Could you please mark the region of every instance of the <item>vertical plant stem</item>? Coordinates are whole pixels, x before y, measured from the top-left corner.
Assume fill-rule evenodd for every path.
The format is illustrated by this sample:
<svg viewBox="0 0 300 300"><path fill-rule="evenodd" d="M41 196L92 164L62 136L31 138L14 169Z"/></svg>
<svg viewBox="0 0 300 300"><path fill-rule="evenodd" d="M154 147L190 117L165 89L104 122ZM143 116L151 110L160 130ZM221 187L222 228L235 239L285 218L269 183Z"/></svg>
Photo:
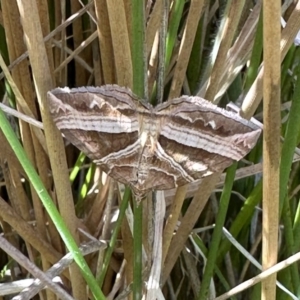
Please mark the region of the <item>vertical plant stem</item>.
<svg viewBox="0 0 300 300"><path fill-rule="evenodd" d="M203 11L204 0L195 0L191 1L191 5L189 11L182 38L180 45L177 61L176 66L175 64L174 74L171 85L169 96L170 99L180 96L182 87L184 81L189 59L192 49L197 30L199 21Z"/></svg>
<svg viewBox="0 0 300 300"><path fill-rule="evenodd" d="M169 1L167 0L163 0L163 5L162 16L160 32L159 41L159 59L157 86L157 103L162 103L163 99L164 86L165 70L165 63L166 41L166 35L168 20L168 11Z"/></svg>
<svg viewBox="0 0 300 300"><path fill-rule="evenodd" d="M117 81L118 85L127 87L132 88L132 59L130 45L130 40L129 35L126 24L127 22L126 17L125 6L123 1L110 0L106 2L108 12L110 29L111 33L113 47L113 51L115 66Z"/></svg>
<svg viewBox="0 0 300 300"><path fill-rule="evenodd" d="M298 139L300 130L300 68L299 66L294 70L297 71L293 74L298 77L297 78L295 89L290 110L289 117L286 129L284 142L282 148L281 154L280 175L280 212L282 211L283 205L287 195L288 190L287 190L290 172L293 161L294 150L298 143Z"/></svg>
<svg viewBox="0 0 300 300"><path fill-rule="evenodd" d="M132 55L133 75L133 89L134 93L143 98L145 98L147 94L146 90L147 92L145 81L146 76L145 75L146 71L145 54L145 21L144 2L139 0L134 0L132 4L132 39L131 51Z"/></svg>
<svg viewBox="0 0 300 300"><path fill-rule="evenodd" d="M183 8L185 3L184 1L175 1L174 3L174 7L173 7L169 22L169 27L166 39L166 48L165 67L168 69L169 65L174 47L177 37L179 25L182 17Z"/></svg>
<svg viewBox="0 0 300 300"><path fill-rule="evenodd" d="M216 219L214 231L212 237L211 245L209 251L205 268L202 283L198 297L199 300L206 300L208 292L211 279L212 278L215 266L217 254L219 249L220 242L222 235L222 228L224 225L225 220L230 199L232 187L235 175L235 172L237 167L237 163L235 163L230 167L228 168L225 182L223 191L221 197L219 210L217 214Z"/></svg>
<svg viewBox="0 0 300 300"><path fill-rule="evenodd" d="M281 1L276 0L271 2L267 1L263 1L263 32L264 54L264 64L265 68L263 81L264 113L263 159L263 243L262 264L264 270L272 266L277 263L278 243L278 224L279 220L278 216L279 206L279 187L280 153L280 127L281 123L280 106L280 86L281 82L280 78L281 58L280 50L281 28L280 22L281 12ZM262 282L261 298L264 300L271 300L276 299L276 276L275 274Z"/></svg>
<svg viewBox="0 0 300 300"><path fill-rule="evenodd" d="M146 99L147 92L146 83L146 74L145 51L145 19L144 2L139 0L134 0L132 3L132 45L131 49L132 53L133 75L133 92L140 97ZM143 224L142 219L143 205L142 200L139 204L134 198L134 218L133 239L134 243L133 282L133 299L138 300L142 299L142 249L142 240Z"/></svg>
<svg viewBox="0 0 300 300"><path fill-rule="evenodd" d="M126 188L125 191L121 204L118 218L117 220L111 237L109 243L105 256L101 272L97 275L97 278L96 278L98 282L100 287L102 286L109 264L111 260L111 258L117 239L125 214L126 209L127 207L131 192L129 188Z"/></svg>
<svg viewBox="0 0 300 300"><path fill-rule="evenodd" d="M248 91L253 83L257 75L257 71L259 68L259 64L261 63L262 45L263 38L262 33L262 13L261 13L259 21L257 27L254 44L251 56L250 63L247 73L245 84L245 90Z"/></svg>
<svg viewBox="0 0 300 300"><path fill-rule="evenodd" d="M221 33L221 37L220 35L221 40L219 48L217 51L216 58L213 64L213 67L209 82L205 96L209 101L213 101L215 96L217 93L219 86L219 74L223 71L226 58L228 51L230 48L241 16L243 8L245 4L245 0L232 0L227 2L226 13L226 17L223 22L225 22L220 27Z"/></svg>
<svg viewBox="0 0 300 300"><path fill-rule="evenodd" d="M143 213L142 215L143 207L142 203L142 199L140 203L135 198L134 201L134 234L133 238L134 244L134 261L133 276L134 280L133 285L133 298L134 300L138 300L142 299L142 288L143 284L142 275L142 227L143 229L142 223L143 225L142 219Z"/></svg>

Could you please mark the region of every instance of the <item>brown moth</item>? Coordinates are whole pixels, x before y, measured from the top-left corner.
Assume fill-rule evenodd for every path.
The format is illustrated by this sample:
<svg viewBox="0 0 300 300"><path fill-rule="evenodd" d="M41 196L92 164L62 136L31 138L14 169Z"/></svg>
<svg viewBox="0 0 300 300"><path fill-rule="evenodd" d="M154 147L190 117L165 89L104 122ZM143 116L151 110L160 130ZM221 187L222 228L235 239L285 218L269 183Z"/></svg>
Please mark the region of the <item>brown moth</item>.
<svg viewBox="0 0 300 300"><path fill-rule="evenodd" d="M254 147L262 130L255 124L240 117L236 114L222 109L199 97L193 97L183 96L158 105L153 107L133 94L129 89L115 85L107 85L102 87L58 88L48 92L48 100L52 117L57 126L69 141L77 147L89 157L114 179L130 186L136 195L142 195L151 190L164 190L181 186L216 172L222 171L234 161L239 161Z"/></svg>

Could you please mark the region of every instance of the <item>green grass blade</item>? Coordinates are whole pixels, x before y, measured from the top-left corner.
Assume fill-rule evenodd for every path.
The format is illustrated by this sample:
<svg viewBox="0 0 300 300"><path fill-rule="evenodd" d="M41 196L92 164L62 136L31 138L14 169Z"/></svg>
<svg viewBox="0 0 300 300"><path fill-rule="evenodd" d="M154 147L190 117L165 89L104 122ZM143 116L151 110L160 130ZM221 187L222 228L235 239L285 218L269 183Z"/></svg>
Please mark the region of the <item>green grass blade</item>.
<svg viewBox="0 0 300 300"><path fill-rule="evenodd" d="M143 207L142 202L138 203L137 202L135 198L134 200L134 226L133 231L134 231L133 235L134 247L134 265L133 276L134 280L133 285L133 298L134 300L138 300L142 299L142 289L143 285L142 274L142 226L143 222L142 217L143 215L142 210L143 212Z"/></svg>
<svg viewBox="0 0 300 300"><path fill-rule="evenodd" d="M232 187L234 181L235 173L237 167L237 163L235 163L230 167L228 168L223 191L221 196L219 210L216 217L215 228L213 233L210 247L204 272L202 283L198 297L199 300L206 300L211 279L213 275L216 262L217 254L219 250L219 247L222 235L222 229L224 225L225 220L230 199Z"/></svg>
<svg viewBox="0 0 300 300"><path fill-rule="evenodd" d="M282 151L280 169L280 214L285 200L288 192L288 184L290 172L293 160L294 152L295 147L297 146L300 129L300 68L299 65L294 76L297 76L297 80L295 90L292 101L290 112L285 134L285 139L282 147Z"/></svg>
<svg viewBox="0 0 300 300"><path fill-rule="evenodd" d="M104 281L109 264L110 263L112 254L116 243L121 226L124 219L125 213L131 194L131 190L128 188L126 188L125 191L121 205L119 211L119 215L117 220L111 237L106 252L101 272L99 274L96 278L98 282L100 287L101 287Z"/></svg>
<svg viewBox="0 0 300 300"><path fill-rule="evenodd" d="M96 299L105 299L105 298L94 277L92 273L73 238L56 208L51 198L37 173L33 167L25 152L4 114L0 108L0 127L3 132L25 171L32 185L36 191L48 213L56 227L67 248L71 252L85 279Z"/></svg>

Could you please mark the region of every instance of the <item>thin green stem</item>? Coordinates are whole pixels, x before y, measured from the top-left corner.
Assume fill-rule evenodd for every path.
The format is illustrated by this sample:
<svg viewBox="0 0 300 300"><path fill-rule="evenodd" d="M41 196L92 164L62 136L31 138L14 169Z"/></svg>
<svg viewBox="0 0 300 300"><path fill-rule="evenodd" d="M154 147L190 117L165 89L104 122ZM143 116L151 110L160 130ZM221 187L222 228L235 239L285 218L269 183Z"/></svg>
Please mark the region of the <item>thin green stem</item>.
<svg viewBox="0 0 300 300"><path fill-rule="evenodd" d="M219 210L217 214L216 219L215 228L213 232L212 239L208 255L203 277L202 283L198 297L198 299L202 300L206 300L210 283L214 272L216 262L217 254L219 250L219 247L222 235L222 229L224 225L230 199L232 187L234 181L235 173L237 167L237 163L235 163L227 169L227 173L223 191L221 196Z"/></svg>
<svg viewBox="0 0 300 300"><path fill-rule="evenodd" d="M134 252L134 263L133 276L134 280L133 285L133 298L134 300L138 300L142 299L142 289L143 285L142 274L142 224L143 224L142 220L143 202L142 204L143 199L140 203L135 200L134 201L134 226L133 230Z"/></svg>
<svg viewBox="0 0 300 300"><path fill-rule="evenodd" d="M111 237L109 243L105 256L101 272L98 274L100 275L96 278L98 282L100 287L102 286L111 258L117 239L120 230L125 214L126 209L128 205L129 199L131 194L131 190L128 188L126 188L125 191L122 202L120 207L118 219L117 220Z"/></svg>
<svg viewBox="0 0 300 300"><path fill-rule="evenodd" d="M7 139L17 157L18 158L32 185L36 191L48 213L56 227L67 248L71 252L85 279L92 292L96 299L105 299L105 298L94 277L84 258L81 253L76 243L55 206L51 198L36 171L32 165L19 141L4 114L0 108L0 127Z"/></svg>

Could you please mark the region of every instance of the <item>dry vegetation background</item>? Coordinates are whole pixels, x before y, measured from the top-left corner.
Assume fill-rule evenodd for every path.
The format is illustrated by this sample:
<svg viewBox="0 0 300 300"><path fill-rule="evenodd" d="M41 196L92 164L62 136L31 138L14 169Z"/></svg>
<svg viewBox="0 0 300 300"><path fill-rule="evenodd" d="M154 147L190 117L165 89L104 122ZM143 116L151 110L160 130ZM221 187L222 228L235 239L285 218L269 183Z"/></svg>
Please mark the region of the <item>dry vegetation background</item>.
<svg viewBox="0 0 300 300"><path fill-rule="evenodd" d="M139 0L50 1L42 0L0 0L0 92L3 105L0 110L0 271L0 299L39 299L142 299L276 299L289 299L300 299L299 255L300 243L299 169L300 89L299 49L293 41L300 28L300 1L288 1L266 1L262 15L262 1L174 0L143 1ZM74 147L66 144L50 118L46 98L47 92L57 86L79 87L89 85L113 84L130 87L137 94L153 102L170 99L182 95L197 95L224 107L230 100L241 107L240 114L247 118L253 117L264 123L264 137L245 159L229 168L226 174L215 174L194 184L174 190L152 194L138 205L127 188L111 180ZM260 284L265 274L262 270L290 258L273 271L278 275ZM281 14L287 23L283 30L278 23ZM67 256L67 247L77 263ZM241 288L235 296L232 289L237 286ZM54 276L61 284L50 281ZM32 285L36 277L41 280Z"/></svg>

